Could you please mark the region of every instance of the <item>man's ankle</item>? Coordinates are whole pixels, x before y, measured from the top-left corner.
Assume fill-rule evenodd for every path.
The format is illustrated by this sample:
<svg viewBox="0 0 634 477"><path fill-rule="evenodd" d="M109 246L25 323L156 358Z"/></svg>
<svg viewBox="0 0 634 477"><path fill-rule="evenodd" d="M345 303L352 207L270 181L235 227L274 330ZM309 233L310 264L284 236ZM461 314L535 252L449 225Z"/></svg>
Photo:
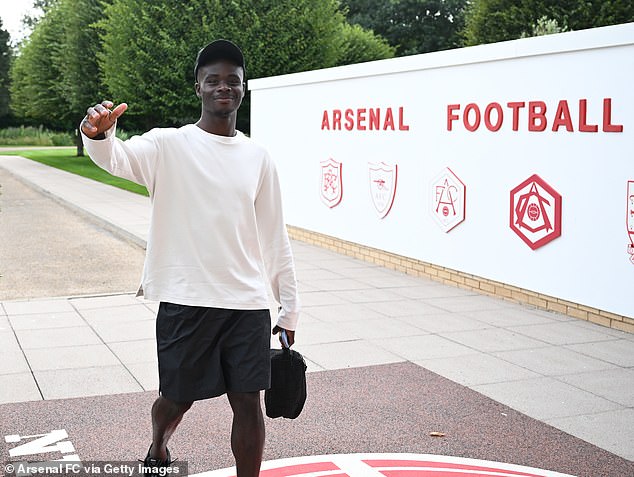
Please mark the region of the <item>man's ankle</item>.
<svg viewBox="0 0 634 477"><path fill-rule="evenodd" d="M169 458L169 453L166 446L156 446L152 444L148 452L149 457L163 461L167 461Z"/></svg>

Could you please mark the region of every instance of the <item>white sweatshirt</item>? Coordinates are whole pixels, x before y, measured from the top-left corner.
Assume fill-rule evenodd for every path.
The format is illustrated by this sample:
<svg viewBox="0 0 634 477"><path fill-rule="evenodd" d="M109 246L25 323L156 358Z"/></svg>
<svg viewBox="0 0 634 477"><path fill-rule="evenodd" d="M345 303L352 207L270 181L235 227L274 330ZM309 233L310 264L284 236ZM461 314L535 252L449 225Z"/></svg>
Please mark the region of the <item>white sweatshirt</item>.
<svg viewBox="0 0 634 477"><path fill-rule="evenodd" d="M191 124L180 128L155 129L124 142L114 136L114 127L107 131L105 140L93 140L83 137L86 150L96 164L112 174L146 186L151 198L151 217L146 256L140 291L147 299L188 305L232 309L269 309L267 286L263 273L267 273L274 297L282 307L277 324L284 329L295 330L298 318L299 304L293 259L282 211L281 194L275 165L264 148L239 132L233 137L213 135Z"/></svg>

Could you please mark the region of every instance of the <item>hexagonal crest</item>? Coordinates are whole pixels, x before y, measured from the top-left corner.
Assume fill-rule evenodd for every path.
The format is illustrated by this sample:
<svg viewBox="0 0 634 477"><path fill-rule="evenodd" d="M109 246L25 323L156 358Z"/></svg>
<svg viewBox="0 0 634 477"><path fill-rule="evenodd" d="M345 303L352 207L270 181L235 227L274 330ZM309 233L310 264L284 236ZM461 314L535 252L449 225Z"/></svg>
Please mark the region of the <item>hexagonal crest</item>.
<svg viewBox="0 0 634 477"><path fill-rule="evenodd" d="M454 173L448 166L442 172L433 179L431 183L430 200L430 212L435 221L444 232L448 232L465 220L466 198L466 186Z"/></svg>
<svg viewBox="0 0 634 477"><path fill-rule="evenodd" d="M510 191L510 227L533 251L557 238L561 235L562 215L562 196L539 176L534 174Z"/></svg>

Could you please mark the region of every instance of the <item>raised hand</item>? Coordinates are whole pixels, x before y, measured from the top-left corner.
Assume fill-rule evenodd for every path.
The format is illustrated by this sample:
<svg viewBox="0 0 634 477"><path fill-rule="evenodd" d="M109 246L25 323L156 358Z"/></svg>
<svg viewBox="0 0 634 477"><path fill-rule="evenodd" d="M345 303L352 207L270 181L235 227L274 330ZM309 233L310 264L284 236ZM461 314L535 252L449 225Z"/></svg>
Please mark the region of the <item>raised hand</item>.
<svg viewBox="0 0 634 477"><path fill-rule="evenodd" d="M127 108L127 103L122 103L113 109L114 103L110 101L103 101L103 102L87 109L87 113L80 125L82 132L91 139L103 133L114 125L117 119L124 113Z"/></svg>

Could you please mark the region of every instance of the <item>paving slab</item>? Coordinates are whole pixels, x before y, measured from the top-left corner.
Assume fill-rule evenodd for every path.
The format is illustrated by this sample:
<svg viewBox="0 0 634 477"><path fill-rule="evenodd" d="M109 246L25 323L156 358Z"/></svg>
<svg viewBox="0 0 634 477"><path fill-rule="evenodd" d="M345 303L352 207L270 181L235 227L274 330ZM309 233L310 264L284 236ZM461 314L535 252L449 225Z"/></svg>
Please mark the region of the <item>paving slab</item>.
<svg viewBox="0 0 634 477"><path fill-rule="evenodd" d="M157 347L155 339L144 339L140 340L135 340L119 342L111 342L107 344L109 348L124 365L152 362L152 363L157 362Z"/></svg>
<svg viewBox="0 0 634 477"><path fill-rule="evenodd" d="M634 367L634 341L627 339L616 339L608 341L569 345L565 346L566 349L600 360L620 366L629 367Z"/></svg>
<svg viewBox="0 0 634 477"><path fill-rule="evenodd" d="M90 396L97 396L142 391L143 387L139 383L125 367L121 365L116 366L81 368L35 371L33 373L43 396L45 400Z"/></svg>
<svg viewBox="0 0 634 477"><path fill-rule="evenodd" d="M102 344L97 344L93 345L85 345L49 348L27 349L23 350L29 363L31 370L36 371L87 368L94 367L111 366L120 364L118 359L106 345Z"/></svg>
<svg viewBox="0 0 634 477"><path fill-rule="evenodd" d="M10 315L8 319L13 330L30 330L54 328L64 328L81 326L85 326L86 323L80 314L74 311L59 312L51 311L53 312L26 314Z"/></svg>
<svg viewBox="0 0 634 477"><path fill-rule="evenodd" d="M607 370L616 368L617 366L606 361L594 358L575 351L560 347L552 346L525 350L496 352L494 355L504 360L546 376L556 376L602 370Z"/></svg>
<svg viewBox="0 0 634 477"><path fill-rule="evenodd" d="M628 368L611 369L577 374L572 374L556 377L561 381L593 394L617 403L630 408L634 408L634 369Z"/></svg>
<svg viewBox="0 0 634 477"><path fill-rule="evenodd" d="M427 359L455 357L469 355L474 353L473 349L450 340L442 336L430 334L421 334L413 336L399 337L372 341L383 348L409 361L417 361Z"/></svg>
<svg viewBox="0 0 634 477"><path fill-rule="evenodd" d="M405 359L378 346L370 343L358 340L357 340L330 343L323 343L311 345L297 345L296 349L312 361L324 369L330 370L355 367L360 367L405 361Z"/></svg>
<svg viewBox="0 0 634 477"><path fill-rule="evenodd" d="M576 321L563 322L527 325L523 326L515 326L508 328L520 334L548 343L555 345L566 345L605 341L615 336L596 327L588 327L583 324Z"/></svg>
<svg viewBox="0 0 634 477"><path fill-rule="evenodd" d="M550 419L545 421L564 431L583 439L588 440L605 449L614 450L631 463L634 462L634 428L631 424L634 420L634 410L630 408L571 417ZM602 475L613 475L606 472Z"/></svg>
<svg viewBox="0 0 634 477"><path fill-rule="evenodd" d="M473 389L497 401L506 403L513 408L522 412L536 419L547 421L559 418L577 416L624 409L621 405L607 399L599 398L593 394L549 377L541 377L530 379L499 383L472 386Z"/></svg>
<svg viewBox="0 0 634 477"><path fill-rule="evenodd" d="M454 341L479 350L486 353L501 351L520 350L532 349L542 347L545 345L543 341L536 340L510 330L499 328L486 328L486 329L456 332L444 334L444 336Z"/></svg>
<svg viewBox="0 0 634 477"><path fill-rule="evenodd" d="M102 343L102 340L88 325L63 328L55 328L39 329L17 330L15 332L21 348L25 350L34 349L51 348L88 345L97 345Z"/></svg>
<svg viewBox="0 0 634 477"><path fill-rule="evenodd" d="M0 404L19 402L34 401L42 400L42 396L36 382L34 381L32 373L30 371L10 374L0 374Z"/></svg>
<svg viewBox="0 0 634 477"><path fill-rule="evenodd" d="M471 387L479 385L498 383L510 383L517 381L541 377L539 374L519 366L507 362L490 355L475 353L456 357L447 357L432 359L417 360L415 363L460 384Z"/></svg>

